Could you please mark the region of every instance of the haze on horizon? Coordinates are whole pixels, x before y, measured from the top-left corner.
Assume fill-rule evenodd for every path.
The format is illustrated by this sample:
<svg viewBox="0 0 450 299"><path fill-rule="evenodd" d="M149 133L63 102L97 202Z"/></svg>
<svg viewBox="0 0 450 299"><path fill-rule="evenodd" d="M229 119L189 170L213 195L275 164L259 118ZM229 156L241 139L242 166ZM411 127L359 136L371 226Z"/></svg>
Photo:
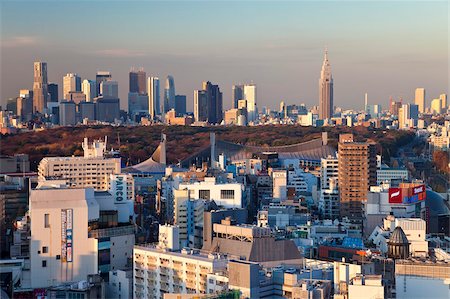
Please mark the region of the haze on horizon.
<svg viewBox="0 0 450 299"><path fill-rule="evenodd" d="M336 106L358 109L363 107L365 91L369 94L369 103L380 103L386 109L390 96L412 103L415 87L426 87L428 106L431 99L449 91L449 2L445 1L409 1L379 2L371 1L272 2L268 1L223 2L185 1L178 2L134 1L80 1L1 1L0 6L0 97L2 106L8 98L17 97L20 89L32 89L33 75L33 61L47 61L49 82L58 83L62 95L62 77L69 72L78 73L82 79L94 79L97 70L111 71L114 80L118 81L122 109L127 107L128 76L131 66L143 67L149 76L159 76L163 88L165 77L170 74L175 78L176 94L185 94L188 98L188 110L192 111L193 90L201 88L202 81L208 80L219 85L223 93L224 109L231 108L231 84L255 82L258 89L258 108L265 106L278 109L280 100L292 104L318 105L318 81L325 47L327 46L334 80L334 102Z"/></svg>

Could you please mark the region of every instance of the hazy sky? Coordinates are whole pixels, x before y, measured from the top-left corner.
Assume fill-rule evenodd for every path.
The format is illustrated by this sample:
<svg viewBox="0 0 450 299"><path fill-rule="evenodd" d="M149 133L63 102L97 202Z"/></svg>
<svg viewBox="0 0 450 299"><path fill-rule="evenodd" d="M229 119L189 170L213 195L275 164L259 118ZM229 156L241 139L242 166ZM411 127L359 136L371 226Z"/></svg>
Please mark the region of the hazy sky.
<svg viewBox="0 0 450 299"><path fill-rule="evenodd" d="M258 89L258 106L278 107L281 100L291 104L318 105L318 83L324 48L328 47L334 82L334 105L350 108L362 108L366 91L369 95L369 103L381 103L385 108L390 96L411 101L416 87L426 87L427 99L435 98L441 93L449 93L449 1L415 1L292 1L288 2L250 1L214 2L198 1L165 2L135 1L10 1L0 0L1 52L0 94L2 103L8 98L17 96L19 89L32 89L33 73L33 60L47 61L49 81L58 83L61 91L63 75L68 72L78 73L84 79L94 79L97 70L109 70L118 82L122 108L127 106L128 72L132 66L143 66L148 75L155 75L164 81L168 74L174 75L176 93L188 95L188 110L192 111L193 90L201 88L201 81L208 80L219 85L224 95L224 108L231 107L231 87L234 83L254 81Z"/></svg>

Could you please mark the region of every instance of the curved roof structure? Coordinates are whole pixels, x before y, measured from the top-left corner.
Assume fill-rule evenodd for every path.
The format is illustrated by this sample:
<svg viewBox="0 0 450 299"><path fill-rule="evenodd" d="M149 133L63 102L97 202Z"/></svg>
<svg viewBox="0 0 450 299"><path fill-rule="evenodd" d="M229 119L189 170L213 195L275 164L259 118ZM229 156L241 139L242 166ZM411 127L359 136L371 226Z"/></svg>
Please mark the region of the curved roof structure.
<svg viewBox="0 0 450 299"><path fill-rule="evenodd" d="M409 242L403 230L400 226L397 226L392 233L389 239L389 242L387 242L391 245L402 245L409 244Z"/></svg>

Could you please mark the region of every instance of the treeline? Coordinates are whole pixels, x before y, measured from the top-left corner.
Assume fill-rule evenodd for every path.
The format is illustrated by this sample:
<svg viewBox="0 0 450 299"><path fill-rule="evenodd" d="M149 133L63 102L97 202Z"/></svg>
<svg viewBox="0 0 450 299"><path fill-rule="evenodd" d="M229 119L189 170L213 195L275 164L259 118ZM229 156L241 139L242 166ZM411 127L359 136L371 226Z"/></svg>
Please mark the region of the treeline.
<svg viewBox="0 0 450 299"><path fill-rule="evenodd" d="M108 148L120 149L122 158L129 164L136 164L149 158L158 145L163 131L167 136L167 158L169 163L176 163L208 146L209 142L209 134L212 130L217 133L215 138L241 144L264 146L276 146L294 144L320 138L322 131L328 132L330 146L337 146L338 135L342 133L353 133L357 141L371 140L378 144L379 153L383 153L383 158L388 162L390 157L396 155L397 148L410 142L414 137L414 133L405 131L387 131L370 129L363 127L329 127L323 128L279 125L248 127L191 127L158 125L154 126L125 127L99 126L90 126L64 127L40 131L1 136L0 155L13 155L17 153L25 153L29 155L32 169L36 171L39 161L46 156L79 156L83 154L81 144L85 136L91 140L108 138Z"/></svg>

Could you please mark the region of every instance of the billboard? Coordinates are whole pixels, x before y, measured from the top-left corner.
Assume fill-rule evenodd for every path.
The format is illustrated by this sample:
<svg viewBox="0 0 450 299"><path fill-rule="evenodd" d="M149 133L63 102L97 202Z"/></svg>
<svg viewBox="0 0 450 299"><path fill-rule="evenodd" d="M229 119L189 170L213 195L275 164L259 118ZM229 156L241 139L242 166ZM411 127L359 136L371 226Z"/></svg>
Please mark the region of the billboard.
<svg viewBox="0 0 450 299"><path fill-rule="evenodd" d="M399 188L389 188L389 204L410 204L425 200L426 198L426 190L425 185L412 185L402 186Z"/></svg>
<svg viewBox="0 0 450 299"><path fill-rule="evenodd" d="M73 260L73 209L62 209L61 212L61 262L72 262Z"/></svg>
<svg viewBox="0 0 450 299"><path fill-rule="evenodd" d="M389 188L389 203L402 203L402 192L401 188Z"/></svg>
<svg viewBox="0 0 450 299"><path fill-rule="evenodd" d="M133 199L128 197L132 194L128 194L128 190L130 177L127 175L123 175L111 174L110 177L110 192L114 198L114 203L125 203L129 200Z"/></svg>

